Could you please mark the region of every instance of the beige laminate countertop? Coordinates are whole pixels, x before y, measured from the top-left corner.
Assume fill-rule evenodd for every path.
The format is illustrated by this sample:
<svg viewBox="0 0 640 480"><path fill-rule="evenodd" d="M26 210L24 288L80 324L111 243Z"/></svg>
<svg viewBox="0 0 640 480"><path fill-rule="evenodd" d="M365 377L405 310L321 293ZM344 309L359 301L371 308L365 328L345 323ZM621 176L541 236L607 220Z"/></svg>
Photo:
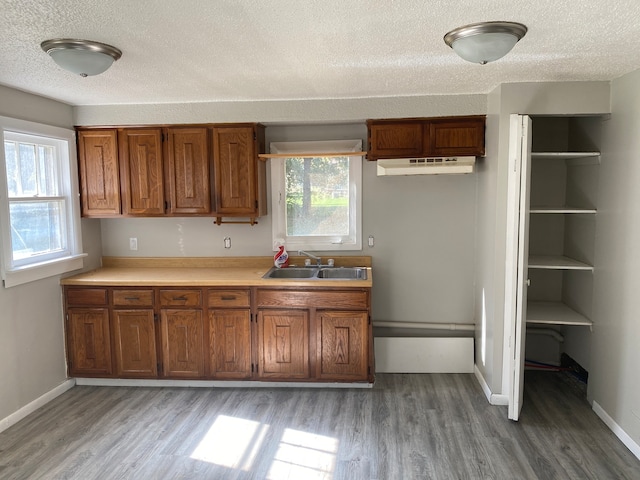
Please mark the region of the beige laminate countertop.
<svg viewBox="0 0 640 480"><path fill-rule="evenodd" d="M304 279L263 279L262 276L269 270L270 266L265 266L263 262L255 262L263 264L256 266L232 266L228 265L220 266L191 266L170 265L167 261L153 265L153 262L147 264L140 262L123 263L103 261L104 267L62 279L61 285L88 286L154 286L217 287L221 286L304 287L317 287L370 288L372 284L372 268L368 267L367 280L319 279L310 280Z"/></svg>

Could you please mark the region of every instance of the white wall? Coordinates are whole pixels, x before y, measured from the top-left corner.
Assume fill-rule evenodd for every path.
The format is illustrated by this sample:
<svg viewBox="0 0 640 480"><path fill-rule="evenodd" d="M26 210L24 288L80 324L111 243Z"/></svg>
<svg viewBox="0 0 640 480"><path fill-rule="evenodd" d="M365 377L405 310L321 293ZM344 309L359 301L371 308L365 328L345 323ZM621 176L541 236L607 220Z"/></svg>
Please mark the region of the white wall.
<svg viewBox="0 0 640 480"><path fill-rule="evenodd" d="M594 286L594 331L592 345L592 359L588 393L589 399L597 402L636 443L640 445L640 384L638 374L640 366L640 325L638 301L640 258L640 214L638 210L640 203L640 93L640 71L636 71L612 82L612 117L604 125L602 162L600 166L600 189L598 202L597 231L595 250L596 267Z"/></svg>
<svg viewBox="0 0 640 480"><path fill-rule="evenodd" d="M497 157L491 157L496 166L488 165L484 174L478 176L478 189L483 209L478 213L480 258L476 275L476 317L482 318L482 304L487 315L492 315L486 322L486 330L477 332L477 338L485 338L485 362L482 361L482 348L476 348L476 363L491 391L497 394L506 394L509 386L508 363L505 358L508 353L508 338L512 327L504 317L505 260L506 250L506 210L508 173L509 115L515 113L534 115L560 115L601 114L610 112L609 82L564 82L560 83L530 83L504 84L489 95L488 111L490 119L495 114L499 116L497 128L490 120L489 140L495 146L491 155L495 155L497 142Z"/></svg>
<svg viewBox="0 0 640 480"><path fill-rule="evenodd" d="M34 282L6 289L0 286L0 366L0 421L54 388L66 380L61 293L59 283L60 277L56 276ZM64 104L0 86L0 115L72 129L72 108ZM99 226L98 222L82 221L84 250L91 254L84 264L89 267L98 265L101 247L100 243Z"/></svg>
<svg viewBox="0 0 640 480"><path fill-rule="evenodd" d="M365 239L363 250L349 253L373 256L374 280L372 307L374 320L449 323L473 323L473 276L475 256L475 175L441 176L377 177L375 163L365 161L363 171L363 236L374 235L375 247L369 248ZM267 144L272 141L284 141L361 138L366 146L366 127L362 119L368 118L484 114L485 97L475 96L428 97L311 102L265 102L254 104L254 109L243 103L237 111L227 105L223 108L214 108L210 105L188 106L195 109L193 115L178 105L145 106L148 116L143 119L135 116L137 109L130 106L114 107L77 107L80 124L125 124L133 122L148 123L236 121L261 121L267 123L266 134ZM211 218L102 219L102 242L104 256L235 256L272 255L271 216L260 218L258 225L214 225ZM129 237L138 237L138 252L128 251ZM232 249L224 250L222 240L228 235L232 240ZM268 122L285 118L286 124ZM335 123L335 119L346 119L350 123Z"/></svg>

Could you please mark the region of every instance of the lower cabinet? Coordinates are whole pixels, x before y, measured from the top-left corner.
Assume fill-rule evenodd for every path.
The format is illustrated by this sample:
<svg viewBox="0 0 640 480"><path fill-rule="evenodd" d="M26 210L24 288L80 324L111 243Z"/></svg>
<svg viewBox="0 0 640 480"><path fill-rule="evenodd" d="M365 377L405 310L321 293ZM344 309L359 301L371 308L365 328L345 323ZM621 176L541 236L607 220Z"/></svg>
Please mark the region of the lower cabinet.
<svg viewBox="0 0 640 480"><path fill-rule="evenodd" d="M118 377L127 377L153 378L158 376L156 345L156 334L153 310L148 309L142 310L118 310L113 310L112 316L114 331L116 362L116 371Z"/></svg>
<svg viewBox="0 0 640 480"><path fill-rule="evenodd" d="M204 328L202 308L202 293L200 289L189 289L181 290L161 289L160 294L160 314L163 366L163 376L171 378L201 378L205 376L204 333Z"/></svg>
<svg viewBox="0 0 640 480"><path fill-rule="evenodd" d="M66 332L69 375L80 377L156 378L190 379L316 381L373 382L373 340L369 314L370 288L341 289L227 288L97 287L65 286Z"/></svg>
<svg viewBox="0 0 640 480"><path fill-rule="evenodd" d="M317 312L317 348L319 355L316 377L321 378L347 380L361 380L368 377L369 358L368 343L368 312L330 311Z"/></svg>
<svg viewBox="0 0 640 480"><path fill-rule="evenodd" d="M77 376L111 376L113 369L111 352L109 322L109 312L107 308L78 308L72 307L67 310L67 344L69 371L70 375Z"/></svg>
<svg viewBox="0 0 640 480"><path fill-rule="evenodd" d="M227 379L246 379L252 377L251 350L251 314L249 309L209 309L209 316L210 373L214 378Z"/></svg>
<svg viewBox="0 0 640 480"><path fill-rule="evenodd" d="M258 375L262 378L293 379L309 378L310 374L309 363L309 312L305 310L260 310L258 314Z"/></svg>

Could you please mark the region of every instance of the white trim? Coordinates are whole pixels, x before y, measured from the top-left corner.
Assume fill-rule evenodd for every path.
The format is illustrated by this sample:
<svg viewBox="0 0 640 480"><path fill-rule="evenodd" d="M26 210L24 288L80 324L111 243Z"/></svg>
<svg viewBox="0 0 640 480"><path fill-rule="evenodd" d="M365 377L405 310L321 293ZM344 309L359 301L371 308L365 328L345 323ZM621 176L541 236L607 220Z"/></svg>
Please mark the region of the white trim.
<svg viewBox="0 0 640 480"><path fill-rule="evenodd" d="M596 401L593 401L592 408L596 414L618 438L640 461L640 446L616 423Z"/></svg>
<svg viewBox="0 0 640 480"><path fill-rule="evenodd" d="M66 256L43 255L39 260L35 257L26 263L22 262L14 262L11 250L11 236L9 232L9 201L7 197L7 182L4 155L4 144L0 148L0 223L2 230L0 234L0 272L4 281L4 287L10 287L83 268L82 240L77 163L76 138L74 130L0 116L0 136L4 141L5 131L12 134L42 137L58 144L57 149L67 158L60 158L60 170L63 194L61 197L67 202L65 224L69 233L65 252L60 253ZM52 260L43 261L44 257Z"/></svg>
<svg viewBox="0 0 640 480"><path fill-rule="evenodd" d="M74 379L69 379L59 385L18 410L12 414L5 418L0 420L0 433L17 423L39 408L45 405L54 399L72 388L76 383Z"/></svg>
<svg viewBox="0 0 640 480"><path fill-rule="evenodd" d="M345 154L349 159L349 206L350 230L348 235L331 237L322 235L316 236L286 236L285 173L286 153L321 157L323 152L347 152L351 150L356 153L362 149L362 140L330 140L310 142L275 142L270 144L270 152L284 156L277 158L272 158L271 163L272 235L274 252L283 241L287 249L293 252L299 250L322 251L358 251L362 249L362 159L358 156Z"/></svg>
<svg viewBox="0 0 640 480"><path fill-rule="evenodd" d="M373 383L338 383L286 382L241 381L213 380L167 380L145 379L120 379L98 378L75 378L76 385L101 386L142 387L177 387L228 388L328 388L354 388L369 389L373 387Z"/></svg>
<svg viewBox="0 0 640 480"><path fill-rule="evenodd" d="M3 283L5 288L11 287L53 276L81 269L83 268L83 258L89 254L80 254L35 264L29 265L11 270L5 270Z"/></svg>
<svg viewBox="0 0 640 480"><path fill-rule="evenodd" d="M486 397L488 402L492 405L499 406L508 406L509 399L507 395L501 394L493 394L490 389L482 374L476 364L474 367L474 372L475 376L483 391Z"/></svg>

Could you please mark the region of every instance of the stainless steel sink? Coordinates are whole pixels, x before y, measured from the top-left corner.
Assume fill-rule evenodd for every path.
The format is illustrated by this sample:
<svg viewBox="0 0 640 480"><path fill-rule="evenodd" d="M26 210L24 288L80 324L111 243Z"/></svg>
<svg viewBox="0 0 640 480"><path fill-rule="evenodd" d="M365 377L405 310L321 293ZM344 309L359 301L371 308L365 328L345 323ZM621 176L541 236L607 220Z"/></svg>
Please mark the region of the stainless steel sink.
<svg viewBox="0 0 640 480"><path fill-rule="evenodd" d="M306 279L315 277L318 269L310 268L297 268L293 267L287 268L280 268L272 267L262 278L281 279Z"/></svg>
<svg viewBox="0 0 640 480"><path fill-rule="evenodd" d="M325 268L309 267L304 268L298 267L279 268L273 267L261 278L268 279L293 279L316 280L330 279L335 280L367 280L367 269L360 267L329 267Z"/></svg>
<svg viewBox="0 0 640 480"><path fill-rule="evenodd" d="M318 272L318 278L331 279L342 279L367 280L367 269L358 267L339 267L337 268L321 268Z"/></svg>

